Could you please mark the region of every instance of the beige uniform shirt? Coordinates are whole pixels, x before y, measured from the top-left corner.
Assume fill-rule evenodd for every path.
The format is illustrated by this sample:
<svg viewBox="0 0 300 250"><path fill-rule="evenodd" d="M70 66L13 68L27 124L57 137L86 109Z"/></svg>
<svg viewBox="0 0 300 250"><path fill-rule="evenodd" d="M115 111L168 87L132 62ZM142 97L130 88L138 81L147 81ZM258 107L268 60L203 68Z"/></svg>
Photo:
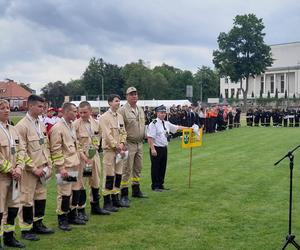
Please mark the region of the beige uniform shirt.
<svg viewBox="0 0 300 250"><path fill-rule="evenodd" d="M103 114L100 118L100 125L102 132L102 148L105 149L114 149L121 143L125 143L126 141L127 134L125 128L123 117L119 113L113 112L112 112L110 108L108 111Z"/></svg>
<svg viewBox="0 0 300 250"><path fill-rule="evenodd" d="M80 148L84 151L82 152L87 153L89 147L92 146L97 150L99 149L101 138L101 130L99 122L90 117L89 121L87 122L84 121L80 118L75 121L74 121L73 125L76 132L77 138L79 142Z"/></svg>
<svg viewBox="0 0 300 250"><path fill-rule="evenodd" d="M16 129L12 126L7 123L5 124L1 122L0 129L0 176L5 175L10 172L11 169L15 168L16 165L19 165L23 170L24 166L24 154L25 156L24 144L21 140Z"/></svg>
<svg viewBox="0 0 300 250"><path fill-rule="evenodd" d="M135 109L132 108L129 103L127 103L117 111L121 114L124 120L126 132L127 132L127 141L135 143L142 142L145 136L145 117L144 112L142 108L138 107Z"/></svg>
<svg viewBox="0 0 300 250"><path fill-rule="evenodd" d="M25 168L30 171L33 171L40 167L44 165L49 165L47 166L52 167L51 162L49 146L49 142L48 138L46 134L46 127L41 123L39 119L33 119L29 114L25 114L27 115L21 119L15 126L19 134L22 141L24 142L26 155L25 156Z"/></svg>
<svg viewBox="0 0 300 250"><path fill-rule="evenodd" d="M62 167L67 168L78 166L80 164L79 153L79 147L74 127L71 123L71 128L66 124L64 119L62 117L62 120L55 124L50 130L49 136L50 138L50 148L53 164L58 168Z"/></svg>

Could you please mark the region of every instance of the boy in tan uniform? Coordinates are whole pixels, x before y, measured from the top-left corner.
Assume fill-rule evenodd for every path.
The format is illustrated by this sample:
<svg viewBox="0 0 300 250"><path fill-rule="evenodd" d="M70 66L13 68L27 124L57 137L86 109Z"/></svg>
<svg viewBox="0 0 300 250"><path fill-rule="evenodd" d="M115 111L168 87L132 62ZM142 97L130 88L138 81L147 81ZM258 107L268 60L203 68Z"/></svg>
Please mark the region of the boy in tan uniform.
<svg viewBox="0 0 300 250"><path fill-rule="evenodd" d="M58 194L57 199L57 211L59 228L64 231L70 231L71 229L68 223L82 225L86 223L83 220L79 219L76 209L79 202L78 190L76 187L77 178L72 177L70 172L79 171L80 164L78 144L76 132L72 123L76 118L77 113L77 109L75 105L71 103L64 103L63 108L63 116L59 122L52 127L49 134L50 140L50 149L53 163L56 167L56 171L68 184L58 184L57 187ZM70 205L71 194L72 196L72 204Z"/></svg>
<svg viewBox="0 0 300 250"><path fill-rule="evenodd" d="M138 198L147 198L147 196L142 193L140 189L140 179L142 167L143 159L143 143L145 136L145 116L144 112L142 108L137 106L138 96L137 91L135 87L129 87L126 92L127 103L122 107L118 111L123 117L127 134L127 145L129 153L128 158L124 163L123 173L122 177L121 188L121 204L125 206L125 207L129 207L128 190L129 182L131 177L132 191L132 196Z"/></svg>
<svg viewBox="0 0 300 250"><path fill-rule="evenodd" d="M113 94L108 97L108 102L110 107L108 111L103 114L100 119L100 124L102 132L103 163L104 167L104 172L105 182L103 187L104 205L104 209L111 212L117 212L119 207L121 206L119 199L119 195L122 176L122 165L120 161L117 165L116 162L116 157L118 153L124 155L126 138L126 132L123 119L121 115L117 113L117 111L120 105L120 96Z"/></svg>
<svg viewBox="0 0 300 250"><path fill-rule="evenodd" d="M13 189L13 180L19 183L22 171L24 168L24 147L23 143L20 139L16 129L8 123L10 111L10 109L8 101L2 99L0 102L0 191L0 250L3 246L2 238L4 235L4 242L6 246L18 248L24 248L25 246L14 238L15 224L15 219L18 213L20 202L19 197L12 197ZM1 224L4 212L6 218L4 219L3 232Z"/></svg>
<svg viewBox="0 0 300 250"><path fill-rule="evenodd" d="M90 103L86 101L84 101L79 104L79 112L80 118L74 122L74 127L76 131L77 138L82 149L82 152L80 153L81 159L81 169L85 171L80 173L79 177L79 181L77 182L79 195L80 196L79 200L78 213L81 218L87 219L85 211L86 197L85 182L88 178L91 189L90 195L91 213L99 215L109 215L110 213L100 207L100 197L99 193L100 181L100 159L98 151L100 145L101 135L101 131L99 122L92 118L92 109Z"/></svg>
<svg viewBox="0 0 300 250"><path fill-rule="evenodd" d="M42 114L45 100L41 97L36 95L32 95L28 97L28 111L25 117L20 120L16 126L18 132L22 141L24 141L26 154L25 163L25 170L22 174L21 185L21 206L19 220L20 227L23 239L35 241L40 239L34 233L43 234L50 234L55 232L47 227L42 222L45 214L47 191L46 185L42 184L41 180L45 175L50 176L52 167L51 163L48 139L46 135L46 127L40 122L39 117Z"/></svg>

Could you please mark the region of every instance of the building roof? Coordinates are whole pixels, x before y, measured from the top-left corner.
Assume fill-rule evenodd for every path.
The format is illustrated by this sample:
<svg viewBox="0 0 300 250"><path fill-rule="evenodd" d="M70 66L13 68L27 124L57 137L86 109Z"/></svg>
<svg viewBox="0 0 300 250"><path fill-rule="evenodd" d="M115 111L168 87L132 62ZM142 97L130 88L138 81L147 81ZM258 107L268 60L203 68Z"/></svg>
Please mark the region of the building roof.
<svg viewBox="0 0 300 250"><path fill-rule="evenodd" d="M0 98L10 99L11 98L24 99L29 97L32 93L27 90L21 86L16 82L12 81L8 80L10 81L0 81Z"/></svg>

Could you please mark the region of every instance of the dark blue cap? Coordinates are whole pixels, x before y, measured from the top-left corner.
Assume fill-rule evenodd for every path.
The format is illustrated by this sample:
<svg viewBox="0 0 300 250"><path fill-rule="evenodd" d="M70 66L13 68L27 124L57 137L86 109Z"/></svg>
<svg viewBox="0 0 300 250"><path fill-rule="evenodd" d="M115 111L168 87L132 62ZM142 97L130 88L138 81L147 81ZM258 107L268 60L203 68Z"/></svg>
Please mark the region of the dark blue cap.
<svg viewBox="0 0 300 250"><path fill-rule="evenodd" d="M158 106L156 109L156 112L166 112L166 107L164 105L160 105L162 106Z"/></svg>

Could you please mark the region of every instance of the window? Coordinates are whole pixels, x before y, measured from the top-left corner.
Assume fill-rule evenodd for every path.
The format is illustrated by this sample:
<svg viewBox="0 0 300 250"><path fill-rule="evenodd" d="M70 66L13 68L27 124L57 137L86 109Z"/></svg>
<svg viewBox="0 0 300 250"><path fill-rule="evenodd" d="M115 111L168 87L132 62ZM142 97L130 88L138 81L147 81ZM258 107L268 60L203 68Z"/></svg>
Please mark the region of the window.
<svg viewBox="0 0 300 250"><path fill-rule="evenodd" d="M280 92L283 93L284 93L284 86L285 82L284 79L284 75L281 75L280 80Z"/></svg>
<svg viewBox="0 0 300 250"><path fill-rule="evenodd" d="M231 90L231 98L234 98L235 90L233 87Z"/></svg>
<svg viewBox="0 0 300 250"><path fill-rule="evenodd" d="M264 76L261 76L261 93L264 93Z"/></svg>
<svg viewBox="0 0 300 250"><path fill-rule="evenodd" d="M225 83L229 84L228 83L228 78L226 76L225 81Z"/></svg>
<svg viewBox="0 0 300 250"><path fill-rule="evenodd" d="M228 89L225 89L225 98L228 98Z"/></svg>
<svg viewBox="0 0 300 250"><path fill-rule="evenodd" d="M274 93L274 76L271 76L270 81L270 93Z"/></svg>

